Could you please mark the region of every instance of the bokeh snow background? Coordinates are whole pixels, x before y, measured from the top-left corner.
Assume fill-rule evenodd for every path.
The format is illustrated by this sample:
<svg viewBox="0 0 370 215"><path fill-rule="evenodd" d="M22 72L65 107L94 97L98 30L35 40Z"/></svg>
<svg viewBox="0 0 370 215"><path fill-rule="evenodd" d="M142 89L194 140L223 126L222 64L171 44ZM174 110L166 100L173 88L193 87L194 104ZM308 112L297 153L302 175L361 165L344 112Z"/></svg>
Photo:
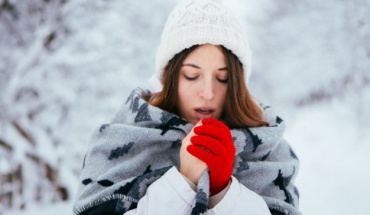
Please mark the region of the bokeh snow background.
<svg viewBox="0 0 370 215"><path fill-rule="evenodd" d="M169 12L179 0L124 1L116 0L0 0L0 214L57 214L71 214L78 183L78 176L90 134L99 125L108 121L133 88L138 86L145 87L147 78L153 73L156 50L162 29ZM253 52L253 71L250 81L250 87L254 96L265 103L272 105L287 123L286 137L301 160L301 168L296 181L301 196L300 209L304 214L327 215L368 214L370 207L368 195L370 191L370 25L369 17L370 4L368 0L337 1L333 0L278 1L262 0L225 0L226 4L242 22L246 29Z"/></svg>

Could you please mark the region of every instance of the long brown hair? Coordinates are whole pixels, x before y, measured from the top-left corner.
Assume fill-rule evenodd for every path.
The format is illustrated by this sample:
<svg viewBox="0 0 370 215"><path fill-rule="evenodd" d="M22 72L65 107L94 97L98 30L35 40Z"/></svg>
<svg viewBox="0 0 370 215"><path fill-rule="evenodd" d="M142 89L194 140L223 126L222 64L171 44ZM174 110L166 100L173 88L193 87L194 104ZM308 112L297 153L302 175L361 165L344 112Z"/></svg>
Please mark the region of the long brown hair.
<svg viewBox="0 0 370 215"><path fill-rule="evenodd" d="M245 84L244 73L242 65L238 58L229 50L221 46L227 64L228 72L227 92L223 114L221 117L224 122L231 128L248 127L257 127L267 125L267 122L264 121L262 117L262 111L252 98ZM172 113L178 114L176 104L177 106L178 94L178 83L180 70L185 59L192 51L196 49L199 45L196 45L184 50L173 57L169 62L165 68L161 82L162 82L163 88L161 92L155 93L144 94L143 98L148 101L152 105Z"/></svg>

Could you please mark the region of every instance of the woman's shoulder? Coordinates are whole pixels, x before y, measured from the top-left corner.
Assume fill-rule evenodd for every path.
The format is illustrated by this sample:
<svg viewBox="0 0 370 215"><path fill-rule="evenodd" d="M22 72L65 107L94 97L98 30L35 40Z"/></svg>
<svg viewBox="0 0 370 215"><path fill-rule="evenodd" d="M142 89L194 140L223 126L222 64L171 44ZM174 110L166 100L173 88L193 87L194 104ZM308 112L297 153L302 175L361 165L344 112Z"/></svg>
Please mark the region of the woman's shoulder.
<svg viewBox="0 0 370 215"><path fill-rule="evenodd" d="M271 126L275 127L280 125L284 125L284 121L280 115L279 115L274 107L266 103L261 102L254 98L253 99L253 100L258 108L259 107L262 112L262 116L264 120L268 122L269 126Z"/></svg>

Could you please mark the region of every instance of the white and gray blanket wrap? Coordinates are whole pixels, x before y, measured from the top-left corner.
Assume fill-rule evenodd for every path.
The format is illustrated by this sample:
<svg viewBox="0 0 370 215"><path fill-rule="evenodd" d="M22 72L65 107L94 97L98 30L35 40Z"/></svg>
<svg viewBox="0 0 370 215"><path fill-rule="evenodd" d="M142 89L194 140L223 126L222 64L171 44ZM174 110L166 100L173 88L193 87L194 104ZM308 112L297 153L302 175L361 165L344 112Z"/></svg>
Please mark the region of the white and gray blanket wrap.
<svg viewBox="0 0 370 215"><path fill-rule="evenodd" d="M101 125L92 135L88 151L84 159L78 196L74 206L74 214L122 214L136 207L138 202L145 194L148 186L158 179L169 169L174 166L179 167L179 152L182 140L194 126L181 118L151 105L141 98L141 89L135 89L131 94L124 105L117 111L110 123ZM293 183L299 167L299 161L290 146L283 138L285 126L283 120L274 113L272 107L263 106L263 118L268 122L269 126L253 128L243 128L231 129L236 151L233 175L246 187L262 196L266 202L272 214L283 214L290 215L301 214L298 210L298 192ZM209 184L207 171L202 177L198 185L198 190L192 214L203 214L207 207Z"/></svg>

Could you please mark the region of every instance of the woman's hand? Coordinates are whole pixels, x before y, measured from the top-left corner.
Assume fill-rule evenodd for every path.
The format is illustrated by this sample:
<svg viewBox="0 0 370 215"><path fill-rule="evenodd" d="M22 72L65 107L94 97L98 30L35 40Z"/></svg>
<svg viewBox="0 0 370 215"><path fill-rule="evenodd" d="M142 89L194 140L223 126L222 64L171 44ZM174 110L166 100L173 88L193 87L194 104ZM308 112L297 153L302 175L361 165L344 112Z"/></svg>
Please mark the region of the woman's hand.
<svg viewBox="0 0 370 215"><path fill-rule="evenodd" d="M235 153L235 148L231 134L229 128L224 124L216 119L202 119L202 124L194 128L193 131L196 135L191 137L190 140L193 143L187 147L187 151L194 156L206 163L210 171L210 189L211 195L216 194L224 189L228 184L233 171L233 165Z"/></svg>
<svg viewBox="0 0 370 215"><path fill-rule="evenodd" d="M191 145L191 143L190 139L194 136L195 136L194 129L195 128L202 125L201 121L199 121L194 127L191 131L182 141L182 145L180 151L180 173L189 179L192 183L196 185L197 184L199 179L203 172L207 169L207 165L202 161L196 157L195 157L186 150L189 145Z"/></svg>

